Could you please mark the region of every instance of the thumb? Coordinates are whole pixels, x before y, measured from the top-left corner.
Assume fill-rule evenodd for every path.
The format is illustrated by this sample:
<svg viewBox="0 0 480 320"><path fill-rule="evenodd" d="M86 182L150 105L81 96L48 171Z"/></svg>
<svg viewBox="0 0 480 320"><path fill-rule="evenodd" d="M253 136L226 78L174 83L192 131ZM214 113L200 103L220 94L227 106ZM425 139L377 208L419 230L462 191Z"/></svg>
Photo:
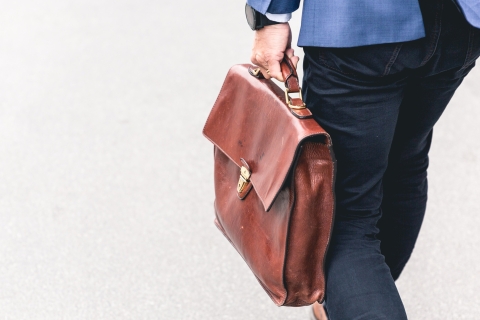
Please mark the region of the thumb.
<svg viewBox="0 0 480 320"><path fill-rule="evenodd" d="M297 68L297 66L299 61L299 57L298 56L294 56L290 58L291 61L295 68L296 70Z"/></svg>
<svg viewBox="0 0 480 320"><path fill-rule="evenodd" d="M296 70L297 66L297 65L299 61L299 57L294 55L294 50L292 48L288 48L285 52L285 53L288 57L294 66Z"/></svg>

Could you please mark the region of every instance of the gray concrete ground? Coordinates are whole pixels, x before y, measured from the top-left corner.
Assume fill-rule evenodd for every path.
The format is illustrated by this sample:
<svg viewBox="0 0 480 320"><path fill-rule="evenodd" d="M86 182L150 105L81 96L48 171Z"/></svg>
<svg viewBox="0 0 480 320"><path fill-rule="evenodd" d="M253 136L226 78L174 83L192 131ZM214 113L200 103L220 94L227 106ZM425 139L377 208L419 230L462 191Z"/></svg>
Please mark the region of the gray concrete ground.
<svg viewBox="0 0 480 320"><path fill-rule="evenodd" d="M219 90L228 68L233 64L248 61L252 36L243 17L243 1L94 1L27 0L23 1L3 1L0 15L0 319L306 319L306 308L276 308L262 290L242 260L213 225L212 147L201 135L202 126ZM478 120L480 116L480 72L477 68L467 79L436 128L430 173L431 191L427 217L415 252L398 285L411 319L480 319L479 288L480 205L478 201L480 149ZM298 32L299 13L294 18L294 33Z"/></svg>

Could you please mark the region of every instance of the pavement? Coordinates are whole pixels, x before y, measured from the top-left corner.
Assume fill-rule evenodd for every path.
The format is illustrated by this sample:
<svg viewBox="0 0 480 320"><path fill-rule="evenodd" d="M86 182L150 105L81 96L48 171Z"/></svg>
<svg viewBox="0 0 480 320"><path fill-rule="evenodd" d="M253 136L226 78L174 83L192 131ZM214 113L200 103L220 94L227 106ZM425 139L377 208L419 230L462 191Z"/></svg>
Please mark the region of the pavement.
<svg viewBox="0 0 480 320"><path fill-rule="evenodd" d="M2 2L0 38L0 319L7 319L287 319L307 319L306 308L278 308L270 301L237 253L213 225L213 170L212 147L200 133L229 67L249 60L252 35L245 22L242 1L162 1L26 0ZM427 215L416 249L398 284L410 319L480 319L479 291L480 287L480 203L478 199L480 184L480 89L480 69L475 69L467 78L436 127L431 157L429 202ZM291 25L297 36L300 14L296 14Z"/></svg>

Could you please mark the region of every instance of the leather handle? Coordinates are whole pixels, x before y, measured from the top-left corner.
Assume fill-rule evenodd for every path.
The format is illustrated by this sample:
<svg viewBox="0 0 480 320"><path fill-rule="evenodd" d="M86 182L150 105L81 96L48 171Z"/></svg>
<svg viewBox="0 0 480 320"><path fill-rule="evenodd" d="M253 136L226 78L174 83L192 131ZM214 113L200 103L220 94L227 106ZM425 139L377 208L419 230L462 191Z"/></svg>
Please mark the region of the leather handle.
<svg viewBox="0 0 480 320"><path fill-rule="evenodd" d="M288 90L288 92L293 93L295 93L300 92L300 88L298 76L295 68L289 57L285 54L284 57L280 65L282 74L284 80L285 86Z"/></svg>
<svg viewBox="0 0 480 320"><path fill-rule="evenodd" d="M298 76L296 70L288 56L284 55L282 62L281 60L280 66L285 85L289 92L294 93L300 92L300 88ZM255 68L249 67L248 72L253 76L259 79L265 79L263 75L260 71L260 68Z"/></svg>
<svg viewBox="0 0 480 320"><path fill-rule="evenodd" d="M280 65L286 89L285 90L285 97L287 106L289 107L292 114L299 119L303 119L312 117L312 114L309 109L307 109L302 97L302 94L300 85L298 75L294 66L290 59L286 54L284 57ZM296 98L292 98L288 95L291 93L298 93L300 97Z"/></svg>
<svg viewBox="0 0 480 320"><path fill-rule="evenodd" d="M285 100L286 104L290 109L291 113L296 117L300 119L303 119L312 117L312 114L309 109L307 109L302 97L301 88L299 82L298 75L294 66L290 59L286 54L284 56L280 64L280 66L286 89L285 90ZM265 79L259 68L255 68L249 67L248 72L253 76L259 79ZM299 98L293 98L288 95L291 93L299 93Z"/></svg>

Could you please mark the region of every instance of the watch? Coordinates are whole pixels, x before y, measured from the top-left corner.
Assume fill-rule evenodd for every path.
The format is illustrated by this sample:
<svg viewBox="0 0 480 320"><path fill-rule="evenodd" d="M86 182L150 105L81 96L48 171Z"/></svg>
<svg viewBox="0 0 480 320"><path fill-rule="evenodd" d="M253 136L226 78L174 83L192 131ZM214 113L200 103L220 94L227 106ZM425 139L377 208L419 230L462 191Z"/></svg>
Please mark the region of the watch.
<svg viewBox="0 0 480 320"><path fill-rule="evenodd" d="M264 15L257 11L253 8L247 3L245 7L245 12L247 21L249 25L252 30L258 30L266 26L277 24L279 24L282 22L273 21L269 19Z"/></svg>

